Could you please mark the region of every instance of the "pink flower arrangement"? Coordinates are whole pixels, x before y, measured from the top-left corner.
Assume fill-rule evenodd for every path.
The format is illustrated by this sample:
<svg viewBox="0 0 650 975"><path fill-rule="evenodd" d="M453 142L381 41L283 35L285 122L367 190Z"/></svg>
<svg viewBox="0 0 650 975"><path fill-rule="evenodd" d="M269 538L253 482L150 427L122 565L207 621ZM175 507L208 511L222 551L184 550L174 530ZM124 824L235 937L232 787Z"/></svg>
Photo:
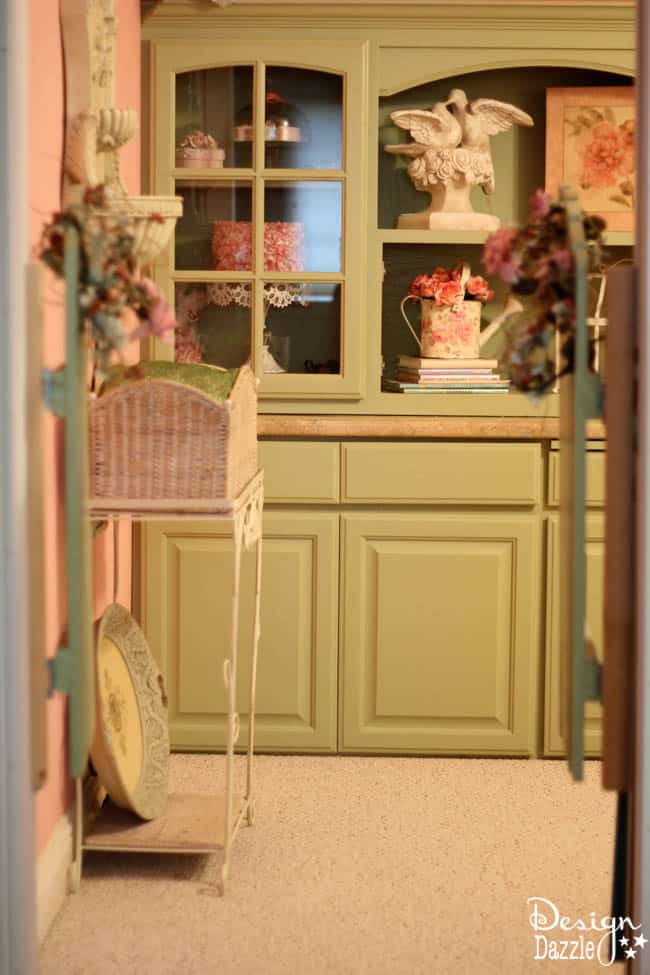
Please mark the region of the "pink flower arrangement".
<svg viewBox="0 0 650 975"><path fill-rule="evenodd" d="M188 148L195 149L215 149L220 147L214 137L197 129L192 131L185 136L179 146L179 148L184 149Z"/></svg>
<svg viewBox="0 0 650 975"><path fill-rule="evenodd" d="M408 293L419 298L431 300L440 305L453 306L464 300L487 301L494 296L486 280L480 276L470 276L463 285L462 268L458 266L450 270L437 267L431 275L420 274L415 277L411 283Z"/></svg>
<svg viewBox="0 0 650 975"><path fill-rule="evenodd" d="M568 372L572 370L573 331L575 324L575 279L573 255L569 247L566 211L563 205L553 201L547 193L538 188L529 200L528 224L520 228L500 228L487 239L484 246L483 263L488 273L498 275L508 284L513 295L531 299L532 312L527 321L520 319L511 329L504 364L513 386L538 397L552 388L558 376L558 367L555 361L555 334L565 336L562 349ZM601 258L601 237L605 224L599 216L583 215L583 225L591 267L599 266Z"/></svg>
<svg viewBox="0 0 650 975"><path fill-rule="evenodd" d="M181 167L199 168L203 167L212 168L222 168L225 157L225 152L214 137L197 129L192 131L186 135L176 149L176 164Z"/></svg>

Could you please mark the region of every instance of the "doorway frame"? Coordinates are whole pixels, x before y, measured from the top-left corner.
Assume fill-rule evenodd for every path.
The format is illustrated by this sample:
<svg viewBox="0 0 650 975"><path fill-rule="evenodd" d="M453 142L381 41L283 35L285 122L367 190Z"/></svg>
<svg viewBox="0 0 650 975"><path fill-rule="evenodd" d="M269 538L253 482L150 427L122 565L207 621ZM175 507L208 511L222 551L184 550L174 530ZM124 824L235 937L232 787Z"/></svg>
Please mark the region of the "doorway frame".
<svg viewBox="0 0 650 975"><path fill-rule="evenodd" d="M29 231L29 120L29 0L7 0L0 4L0 224L0 449L0 971L9 975L31 975L36 972L36 940L34 805L31 778L28 605L28 551L26 381L27 366L26 271L30 256Z"/></svg>

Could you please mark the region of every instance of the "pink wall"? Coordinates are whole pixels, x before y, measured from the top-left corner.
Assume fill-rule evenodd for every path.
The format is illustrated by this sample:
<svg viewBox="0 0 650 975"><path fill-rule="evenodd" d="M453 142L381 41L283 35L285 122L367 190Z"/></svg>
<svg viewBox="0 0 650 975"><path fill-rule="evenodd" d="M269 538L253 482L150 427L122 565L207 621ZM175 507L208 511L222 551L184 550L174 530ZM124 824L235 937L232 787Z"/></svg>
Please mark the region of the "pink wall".
<svg viewBox="0 0 650 975"><path fill-rule="evenodd" d="M30 0L31 36L30 67L31 113L31 240L37 245L43 223L60 205L61 166L64 124L63 66L58 3L51 0ZM66 618L65 551L62 492L63 488L62 423L43 410L46 595L46 653L51 656L59 645ZM48 703L48 774L46 783L36 798L36 840L38 854L43 850L55 825L71 800L71 787L66 774L65 698L56 693ZM140 0L114 0L118 23L116 87L116 105L140 109ZM43 366L55 368L64 360L64 336L62 312L62 294L59 282L48 275L45 285ZM112 596L112 533L104 533L95 544L95 611L98 616ZM135 140L122 152L122 171L129 192L137 193L140 185L140 140ZM126 605L130 605L130 531L128 525L122 525L120 547L121 563L119 600Z"/></svg>

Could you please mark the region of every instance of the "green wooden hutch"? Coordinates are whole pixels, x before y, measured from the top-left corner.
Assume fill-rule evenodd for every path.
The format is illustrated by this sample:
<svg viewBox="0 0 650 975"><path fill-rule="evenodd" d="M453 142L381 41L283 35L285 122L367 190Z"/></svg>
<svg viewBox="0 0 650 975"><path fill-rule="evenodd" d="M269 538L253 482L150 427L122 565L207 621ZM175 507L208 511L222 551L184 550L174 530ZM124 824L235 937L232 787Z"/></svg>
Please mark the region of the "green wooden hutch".
<svg viewBox="0 0 650 975"><path fill-rule="evenodd" d="M512 129L492 140L497 191L474 206L497 214L505 225L524 221L529 193L544 184L546 88L631 84L635 68L633 5L601 2L549 3L237 3L223 7L198 0L165 0L144 22L145 191L183 196L184 210L171 249L154 269L184 324L182 339L209 361L231 366L250 357L260 379L260 435L266 487L265 544L257 730L260 751L556 756L564 752L558 648L558 404L553 394L538 407L516 392L404 395L381 391L382 371L396 354L418 352L398 312L412 276L464 260L479 274L483 231L396 230L399 213L425 208L401 161L383 147L401 140L389 117L398 108L429 107L454 88L515 103L535 118L533 129ZM170 522L142 527L137 550L136 607L168 682L172 746L181 750L224 748L227 704L209 635L228 618L231 547L226 533L209 524ZM602 646L604 427L589 424L587 503L588 615L596 644ZM222 166L187 164L175 149L195 129L213 135L225 152ZM587 706L586 753L599 753L599 708ZM609 237L611 260L631 254L632 234ZM244 578L252 600L254 566L244 561ZM302 262L291 264L300 225ZM497 334L484 354L497 355L502 339ZM175 354L162 343L151 352L159 358ZM215 599L215 577L225 582Z"/></svg>

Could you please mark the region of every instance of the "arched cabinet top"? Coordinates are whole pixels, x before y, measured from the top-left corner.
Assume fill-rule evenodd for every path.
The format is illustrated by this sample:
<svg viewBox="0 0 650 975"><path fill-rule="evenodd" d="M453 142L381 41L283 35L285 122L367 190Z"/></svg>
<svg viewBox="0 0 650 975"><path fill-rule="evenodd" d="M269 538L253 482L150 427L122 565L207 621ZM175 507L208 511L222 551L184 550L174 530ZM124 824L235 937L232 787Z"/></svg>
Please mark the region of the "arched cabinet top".
<svg viewBox="0 0 650 975"><path fill-rule="evenodd" d="M387 48L381 50L379 76L381 80L379 91L380 97L387 97L419 86L449 78L491 71L514 69L534 69L556 67L605 72L633 79L635 72L635 51L574 52L585 56L568 56L566 52L533 55L529 52L523 52L519 58L513 58L512 51L481 51L481 61L476 60L477 51L455 50L435 51L435 63L432 64L433 49L409 49L407 59L403 48Z"/></svg>
<svg viewBox="0 0 650 975"><path fill-rule="evenodd" d="M351 44L345 42L333 43L321 42L317 44L306 42L298 46L292 42L265 41L255 34L254 40L229 40L223 44L215 44L214 40L196 42L162 40L154 45L154 62L158 68L177 74L196 71L261 64L271 67L283 67L345 76L363 53L358 42Z"/></svg>

